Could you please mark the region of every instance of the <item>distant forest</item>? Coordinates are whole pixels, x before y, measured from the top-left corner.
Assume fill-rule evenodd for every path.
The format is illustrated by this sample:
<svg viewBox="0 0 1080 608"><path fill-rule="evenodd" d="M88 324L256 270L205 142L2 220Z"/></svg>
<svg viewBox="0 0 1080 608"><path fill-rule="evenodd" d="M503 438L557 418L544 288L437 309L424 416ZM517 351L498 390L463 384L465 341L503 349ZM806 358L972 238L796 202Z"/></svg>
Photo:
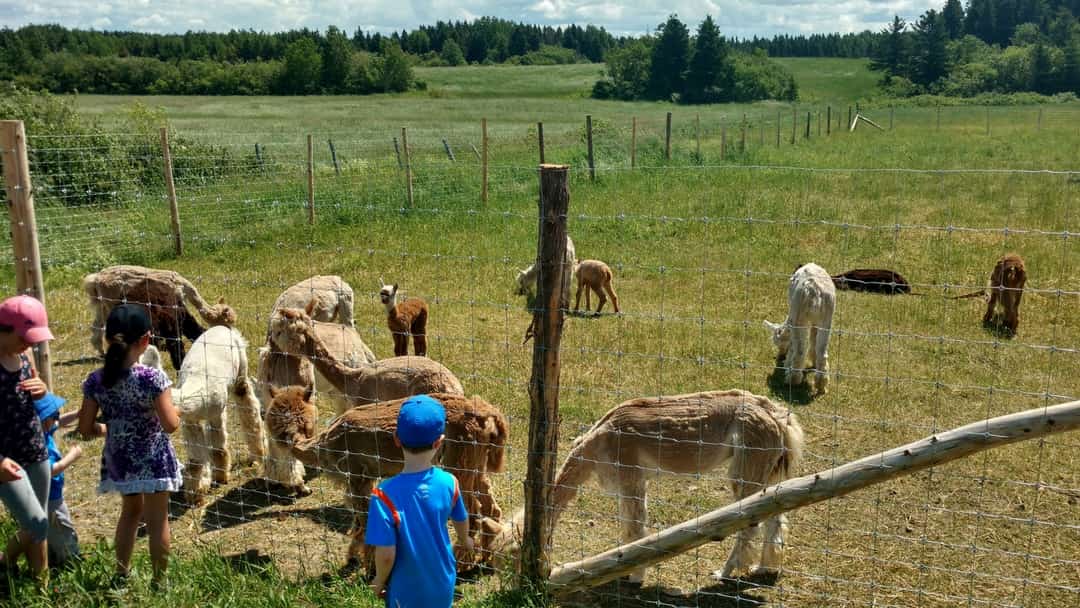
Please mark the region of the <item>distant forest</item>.
<svg viewBox="0 0 1080 608"><path fill-rule="evenodd" d="M612 52L652 46L670 22L659 24L655 35L617 38L601 27L572 25L564 27L538 26L485 17L466 22L441 22L387 35L356 30L352 34L331 25L326 31L303 29L272 33L244 31L161 34L70 29L53 24L0 29L0 80L27 89L67 93L252 95L257 94L361 94L404 90L424 84L415 80L412 67L475 64L549 64L608 61ZM941 10L929 10L910 25L898 17L881 31L844 34L778 35L771 38L721 39L736 57L868 57L883 74L884 87L898 96L929 92L968 96L985 91L1035 90L1042 92L1076 91L1080 45L1080 0L968 0L948 0ZM689 54L694 55L697 36L690 36Z"/></svg>

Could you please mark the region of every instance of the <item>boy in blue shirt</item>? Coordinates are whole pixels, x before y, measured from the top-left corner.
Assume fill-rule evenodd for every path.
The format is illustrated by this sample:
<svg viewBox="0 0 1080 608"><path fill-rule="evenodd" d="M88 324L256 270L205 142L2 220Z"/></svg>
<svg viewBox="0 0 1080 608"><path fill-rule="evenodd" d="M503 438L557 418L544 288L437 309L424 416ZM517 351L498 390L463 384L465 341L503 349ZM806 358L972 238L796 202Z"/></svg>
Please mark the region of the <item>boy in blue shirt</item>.
<svg viewBox="0 0 1080 608"><path fill-rule="evenodd" d="M452 606L456 576L456 563L446 524L447 520L452 520L458 545L466 554L473 550L473 541L468 535L468 516L455 476L431 464L445 437L445 410L441 403L426 395L410 397L400 406L394 443L403 449L404 465L401 473L384 481L372 491L364 541L375 548L376 575L372 585L377 596L385 597L390 608L447 608Z"/></svg>

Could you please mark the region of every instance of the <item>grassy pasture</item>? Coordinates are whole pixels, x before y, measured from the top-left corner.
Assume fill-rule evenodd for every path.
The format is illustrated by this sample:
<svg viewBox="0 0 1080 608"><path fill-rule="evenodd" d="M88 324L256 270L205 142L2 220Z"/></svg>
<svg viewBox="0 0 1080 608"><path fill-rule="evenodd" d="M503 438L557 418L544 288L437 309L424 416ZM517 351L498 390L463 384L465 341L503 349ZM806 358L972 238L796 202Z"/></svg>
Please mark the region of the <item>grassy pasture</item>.
<svg viewBox="0 0 1080 608"><path fill-rule="evenodd" d="M702 108L702 154L697 155L691 110L660 104L609 104L529 92L530 98L384 97L365 99L156 99L184 133L227 142L247 169L240 178L178 184L187 249L184 258L172 259L162 192L117 185L119 206L75 210L39 203L57 391L73 401L92 362L80 276L101 265L125 262L173 268L194 281L206 297L224 297L237 308L252 363L272 301L282 289L311 274L341 274L356 290L356 324L378 356L393 351L375 291L380 276L432 304L430 355L456 372L470 394L481 394L512 417L510 467L495 479L496 496L508 514L521 504L531 347L520 343L530 315L510 291L514 272L535 256L536 182L534 121L554 125L548 159L573 164L569 226L580 256L610 263L624 314L567 318L563 344L561 451L605 411L626 398L738 387L783 401L796 410L808 437L803 474L827 468L955 425L1080 396L1080 219L1077 176L1051 173L909 172L894 169L1075 169L1078 107L1045 108L1043 130L1035 129L1037 108L994 109L989 137L979 110L946 112L938 131L935 110L897 110L894 132L858 131L790 142L791 121L781 125L783 145L775 148L775 124L753 122L745 151L720 157L720 116L741 118L742 108ZM776 586L716 585L708 574L721 566L732 541L717 542L666 563L649 575L642 590L608 586L582 602L591 605L780 605L823 606L1072 605L1080 581L1076 499L1056 490L1080 488L1077 437L1068 435L1006 448L795 512L783 576ZM173 535L178 557L169 594L152 597L138 579L132 592L141 605L368 605L372 600L352 584L319 578L340 566L348 523L340 490L316 478L314 495L297 501L277 496L239 467L231 484L217 489L205 509L177 510ZM810 259L835 272L858 267L893 268L906 276L923 296L891 297L841 292L830 350L833 381L829 395L817 399L779 383L762 319L781 320L786 312L785 288L791 268ZM1010 340L980 328L981 301L942 298L981 287L998 255L1017 250L1027 259L1029 276L1018 337ZM616 500L593 486L585 488L556 531L555 559L571 562L618 543ZM649 526L658 530L730 501L722 470L689 477L659 476L649 484ZM111 538L119 501L94 495L99 441L68 475L67 498L83 539ZM19 605L84 605L103 602L108 550L101 548L81 571L57 577L58 595L30 595L25 581L10 589ZM305 224L302 134L310 128L333 138L345 166L337 178L324 151L317 156L316 227ZM390 140L407 117L415 123L415 205L405 211L403 181ZM486 115L493 131L489 203L481 207L478 165L466 142L478 142L479 117ZM462 585L467 605L518 605L496 594L497 576ZM597 123L598 177L589 182L579 130L587 111ZM662 116L677 113L673 161L662 159ZM638 170L629 171L629 117L648 113L638 134ZM246 153L252 140L273 142L263 169ZM80 106L106 111L130 99L83 97ZM451 165L442 153L441 137L451 137L459 158ZM776 108L765 103L751 115L775 120ZM355 115L373 124L352 130ZM437 91L437 75L422 74ZM729 121L728 146L737 139Z"/></svg>

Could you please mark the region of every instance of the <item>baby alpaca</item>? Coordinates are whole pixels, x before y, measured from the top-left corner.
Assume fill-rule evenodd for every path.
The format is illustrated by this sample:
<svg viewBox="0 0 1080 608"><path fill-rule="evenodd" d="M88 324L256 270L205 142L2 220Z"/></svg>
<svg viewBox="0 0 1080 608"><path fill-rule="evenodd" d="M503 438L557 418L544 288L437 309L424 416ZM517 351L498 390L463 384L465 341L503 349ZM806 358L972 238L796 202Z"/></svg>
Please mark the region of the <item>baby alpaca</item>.
<svg viewBox="0 0 1080 608"><path fill-rule="evenodd" d="M539 267L534 263L526 269L519 272L516 279L517 287L514 295L522 295L526 296L530 295L535 286L539 272ZM569 271L564 274L563 292L568 300L569 297L572 274L577 262L575 249L572 239L567 234L566 252L564 259L565 268Z"/></svg>
<svg viewBox="0 0 1080 608"><path fill-rule="evenodd" d="M380 277L381 288L380 293L380 298L387 311L387 322L393 338L395 356L403 356L408 354L408 341L410 334L413 338L415 356L427 356L426 326L428 315L428 306L424 300L417 298L409 298L400 303L397 302L398 284L389 285L384 283Z"/></svg>
<svg viewBox="0 0 1080 608"><path fill-rule="evenodd" d="M772 331L773 342L778 349L778 361L783 358L787 384L798 385L804 382L804 366L811 343L814 349L813 366L815 373L815 389L818 394L826 394L828 379L828 344L836 297L836 288L830 275L821 266L811 263L799 267L790 279L788 293L789 315L781 325L764 321L765 326Z"/></svg>
<svg viewBox="0 0 1080 608"><path fill-rule="evenodd" d="M250 458L257 462L263 461L265 453L261 422L260 405L249 382L246 353L247 343L235 328L216 326L207 330L196 340L181 367L172 397L180 413L181 425L188 461L184 469L184 485L189 504L199 505L209 490L211 473L206 466L212 463L213 480L219 483L228 483L231 456L227 446L226 419L228 401L233 401L237 407Z"/></svg>
<svg viewBox="0 0 1080 608"><path fill-rule="evenodd" d="M993 324L996 310L999 303L1004 310L1004 320L1003 325L1010 335L1015 335L1017 330L1019 309L1026 280L1026 271L1023 259L1017 254L1007 254L998 260L990 277L989 292L990 296L982 324L989 326Z"/></svg>
<svg viewBox="0 0 1080 608"><path fill-rule="evenodd" d="M264 469L267 478L281 484L290 492L300 496L310 496L311 492L304 480L305 467L291 453L292 445L314 436L318 410L312 401L314 387L309 386L290 386L280 389L270 386L269 391L271 401L266 411L265 420L268 432L268 456Z"/></svg>
<svg viewBox="0 0 1080 608"><path fill-rule="evenodd" d="M586 303L586 311L591 311L590 292L596 292L599 302L596 312L599 315L609 295L616 313L620 312L617 296L612 287L612 272L608 265L598 260L583 260L577 264L574 271L577 276L577 290L574 311L579 310L582 293L584 288Z"/></svg>
<svg viewBox="0 0 1080 608"><path fill-rule="evenodd" d="M621 542L628 543L647 535L647 479L657 474L700 475L727 465L726 478L737 501L790 477L801 456L804 441L802 428L792 412L767 398L736 389L628 400L608 411L586 433L574 440L568 455L557 474L552 497L552 526L556 526L562 513L590 478L596 478L605 492L618 497L618 518L622 524ZM766 537L759 562L755 558L753 546L762 528L756 525L741 531L723 569L713 574L725 578L745 570L779 571L781 565L787 519L783 514L764 521ZM481 553L496 553L516 560L517 544L523 522L523 511L518 511L506 525L482 521ZM642 581L646 570L641 569L630 575L633 581ZM496 531L489 543L486 535Z"/></svg>

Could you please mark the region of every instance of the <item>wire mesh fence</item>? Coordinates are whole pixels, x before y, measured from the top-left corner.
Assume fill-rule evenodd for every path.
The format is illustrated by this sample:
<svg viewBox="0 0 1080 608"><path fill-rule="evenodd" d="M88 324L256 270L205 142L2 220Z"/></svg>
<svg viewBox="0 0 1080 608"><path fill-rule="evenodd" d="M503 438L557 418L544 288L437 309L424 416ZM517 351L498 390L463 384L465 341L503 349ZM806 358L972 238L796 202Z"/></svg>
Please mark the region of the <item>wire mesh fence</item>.
<svg viewBox="0 0 1080 608"><path fill-rule="evenodd" d="M601 259L611 268L620 311L580 312L571 296L561 347L559 459L612 407L631 399L739 388L792 410L806 434L802 460L790 475L812 473L975 420L1077 399L1080 394L1080 218L1076 205L1079 174L1066 167L900 168L851 167L770 162L766 149L805 145L807 109L702 122L683 116L674 121L670 161L663 115L626 124L592 116L596 179L588 172L585 126L544 128L545 161L571 164L569 226L578 260ZM100 364L89 338L96 319L80 279L84 274L121 263L177 270L213 305L220 297L233 308L263 412L262 432L273 435L259 359L287 345L267 342L278 294L309 276L338 275L352 287L353 325L330 328L327 341L361 340L381 363L395 351L379 291L385 282L427 302L427 357L453 373L467 396L478 396L499 410L509 425L504 468L467 487L479 511L487 487L502 511L486 532L505 527L523 506L532 347L522 342L532 316L514 278L537 257L538 129L502 127L488 124L488 201L481 201L483 140L479 125L408 131L408 152L395 131L315 133L315 225L308 224L305 138L291 133L219 133L191 138L213 146L172 147L185 255L174 259L159 150L137 135L113 133L106 151L98 141L29 135L38 224L53 332L54 389L76 402L81 380ZM1065 434L989 452L791 513L779 578L716 579L734 541L709 543L651 568L642 582L608 584L593 591L588 603L607 605L927 605L1076 606L1080 586L1077 437ZM363 510L364 486L339 484L342 457L370 458L378 475L392 472L400 456L378 440L305 462L311 495L266 480L269 464L244 462L247 451L237 420L227 422L235 464L199 507L175 498L175 537L181 553L207 546L221 552L258 549L296 577L316 576L344 565L354 514ZM690 427L691 440L663 443L681 423L658 416L613 433L615 444L644 436L656 453L622 463L619 451L594 453L580 461L600 472L568 501L553 533L554 564L576 561L730 503L741 478L708 454L713 447L745 447L747 428ZM810 261L835 274L857 268L893 269L910 281L911 295L838 292L829 341L829 393L789 384L764 320L784 321L791 272ZM983 289L996 261L1008 251L1022 254L1028 272L1016 335L983 324L984 300L951 298ZM81 533L109 538L117 505L94 494L99 441L69 475L68 500ZM316 433L332 427L341 395L362 399L342 367L319 365L315 377ZM996 120L991 114L991 136L1075 130L1074 113L1026 109L1030 124ZM875 144L850 134L846 107L819 129L814 107L808 135L814 150ZM941 108L948 137L985 137L985 116L967 109ZM923 132L936 130L937 110L876 110L867 113L885 129L920 122ZM72 192L50 176L102 173L94 192ZM97 163L116 147L147 170L118 173ZM464 586L467 598L482 597L507 579L488 575ZM198 361L229 345L204 340L188 348L187 361ZM647 500L612 482L626 474L647 491ZM488 435L456 437L460 445L500 446ZM207 385L237 380L215 368L202 375ZM179 434L174 440L183 461L194 447ZM350 370L364 367L354 352L340 351ZM679 456L677 471L658 451ZM509 545L495 545L497 557L510 557ZM412 175L412 201L407 194L405 164ZM289 459L288 445L268 458Z"/></svg>

